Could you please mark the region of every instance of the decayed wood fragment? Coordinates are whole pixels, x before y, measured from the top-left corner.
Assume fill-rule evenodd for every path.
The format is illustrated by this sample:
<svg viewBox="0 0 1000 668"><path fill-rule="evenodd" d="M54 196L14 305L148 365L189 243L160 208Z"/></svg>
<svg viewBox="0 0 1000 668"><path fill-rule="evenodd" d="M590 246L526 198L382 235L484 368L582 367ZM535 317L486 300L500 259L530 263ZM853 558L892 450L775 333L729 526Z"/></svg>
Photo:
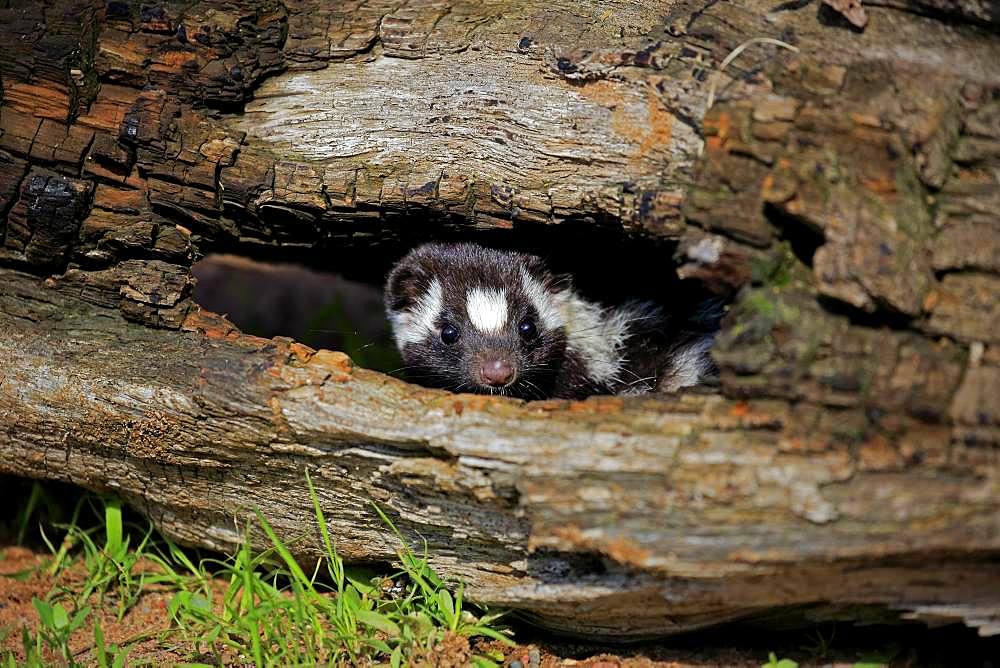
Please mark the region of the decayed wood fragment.
<svg viewBox="0 0 1000 668"><path fill-rule="evenodd" d="M961 619L987 633L998 633L1000 286L996 251L1000 234L1000 44L990 3L922 0L864 4L869 22L861 33L827 18L816 3L593 3L259 0L147 3L45 1L0 10L0 241L0 470L119 491L171 535L190 544L229 549L258 505L304 559L316 550L303 471L312 471L338 543L351 560L391 560L395 541L367 505L372 498L388 510L411 541L426 537L437 568L469 583L473 597L530 612L546 625L580 633L627 637L669 633L803 604L812 618L858 604L924 620ZM377 261L364 273L354 264L440 234L519 244L551 229L544 251L562 255L579 239L630 238L664 250L655 262L667 286L672 262L680 276L732 301L715 354L723 374L719 395L533 404L431 392L355 367L341 354L248 337L192 303L191 263L214 250L301 258L379 281ZM753 42L719 75L714 107L706 110L707 88L726 55L759 36L782 40L799 51Z"/></svg>

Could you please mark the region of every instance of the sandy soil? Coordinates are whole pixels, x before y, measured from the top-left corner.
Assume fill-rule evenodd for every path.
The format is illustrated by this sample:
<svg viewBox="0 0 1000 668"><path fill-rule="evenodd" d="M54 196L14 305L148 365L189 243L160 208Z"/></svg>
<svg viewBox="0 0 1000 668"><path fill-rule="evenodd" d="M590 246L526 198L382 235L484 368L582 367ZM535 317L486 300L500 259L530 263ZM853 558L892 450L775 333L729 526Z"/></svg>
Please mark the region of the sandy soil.
<svg viewBox="0 0 1000 668"><path fill-rule="evenodd" d="M517 637L526 643L512 649L495 641L470 643L465 637L447 636L430 651L414 657L413 665L448 668L468 665L473 653L503 652L505 666L512 668L554 668L558 666L577 666L585 668L646 667L697 668L713 667L756 668L767 660L768 649L797 660L801 666L852 666L858 659L876 649L893 648L892 666L956 665L994 667L1000 665L1000 641L978 640L967 628L931 632L911 627L905 632L889 635L848 636L825 653L808 642L818 634L773 635L720 631L653 645L638 645L609 648L543 637L529 628L517 629ZM36 627L38 620L31 598L44 598L55 585L70 590L81 581L81 572L72 568L57 579L43 574L47 555L24 547L0 547L0 649L12 650L22 659L21 626ZM197 657L190 646L164 648L155 635L168 627L167 607L171 593L150 591L119 621L116 615L116 601L107 599L98 612L107 645L124 645L144 636L129 653L130 663L161 665L199 660L214 662L212 656ZM87 624L71 638L70 646L78 663L94 665L92 624ZM60 656L46 656L53 666L63 663ZM226 665L243 665L239 658L232 655Z"/></svg>
<svg viewBox="0 0 1000 668"><path fill-rule="evenodd" d="M414 657L414 664L444 668L466 666L475 652L500 651L506 656L504 663L515 668L547 668L566 665L597 668L616 666L644 667L651 666L759 666L761 661L746 651L726 650L697 653L683 650L671 658L621 657L604 653L588 658L570 658L559 656L536 643L512 648L497 642L471 644L465 637L448 636L429 652ZM32 602L33 597L44 598L54 585L71 589L80 581L80 573L72 568L57 580L43 573L47 555L21 547L0 548L0 629L11 630L0 644L0 648L14 651L19 659L23 659L20 627L26 623L33 630L39 621ZM171 594L153 592L147 594L119 621L116 615L115 602L109 600L99 611L101 625L107 644L123 645L144 634L150 634L168 627L167 607ZM174 651L165 650L154 637L137 644L129 655L131 660L159 665L191 660L189 647L179 647ZM94 662L92 625L84 625L73 637L70 644L77 661L86 664ZM61 661L61 657L50 655L45 658L57 666Z"/></svg>

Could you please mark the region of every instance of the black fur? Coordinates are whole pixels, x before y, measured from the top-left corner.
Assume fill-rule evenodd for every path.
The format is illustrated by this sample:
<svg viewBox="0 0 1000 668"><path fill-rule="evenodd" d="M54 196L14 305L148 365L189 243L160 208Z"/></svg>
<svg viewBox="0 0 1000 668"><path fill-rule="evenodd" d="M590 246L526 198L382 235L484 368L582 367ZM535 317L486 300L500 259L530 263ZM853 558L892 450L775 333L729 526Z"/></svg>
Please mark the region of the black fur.
<svg viewBox="0 0 1000 668"><path fill-rule="evenodd" d="M556 381L565 358L566 336L560 331L542 331L534 341L524 343L516 331L517 325L527 317L539 322L538 314L522 291L519 272L522 267L554 292L565 288L559 278L548 273L541 259L533 256L491 249L473 244L426 244L415 249L398 263L389 274L385 291L385 302L389 314L414 307L435 278L444 286L444 307L435 325L439 329L448 324L456 326L462 335L457 343L449 346L438 337L429 337L419 343L408 343L401 349L406 377L427 386L467 392L494 393L529 399L540 399L557 395ZM472 287L503 286L507 291L511 317L502 336L488 336L481 333L468 321L465 294ZM487 349L501 351L514 360L518 375L514 384L503 388L489 388L476 381L473 370L481 352Z"/></svg>
<svg viewBox="0 0 1000 668"><path fill-rule="evenodd" d="M490 249L472 243L434 244L419 246L396 264L387 278L384 301L390 317L415 310L435 279L443 286L442 310L433 324L434 334L400 346L406 377L421 384L456 391L503 394L527 399L558 398L581 398L594 394L637 393L655 390L662 376L670 373L670 358L681 346L695 340L699 333L673 327L660 309L646 306L640 318L630 319L628 334L621 351L622 367L617 380L597 383L588 372L588 360L582 359L580 351L567 349L567 332L561 329L546 330L528 295L523 290L520 271L524 269L541 284L550 295L569 295L573 288L568 276L551 274L541 259L528 254ZM481 334L469 321L466 309L466 292L475 287L502 287L507 295L509 318L503 331L496 335ZM510 360L516 371L516 380L502 388L490 387L477 378L476 370L483 356L496 354ZM517 325L527 318L538 324L539 336L530 342L519 337ZM459 329L461 338L451 346L442 341L439 333L447 323Z"/></svg>

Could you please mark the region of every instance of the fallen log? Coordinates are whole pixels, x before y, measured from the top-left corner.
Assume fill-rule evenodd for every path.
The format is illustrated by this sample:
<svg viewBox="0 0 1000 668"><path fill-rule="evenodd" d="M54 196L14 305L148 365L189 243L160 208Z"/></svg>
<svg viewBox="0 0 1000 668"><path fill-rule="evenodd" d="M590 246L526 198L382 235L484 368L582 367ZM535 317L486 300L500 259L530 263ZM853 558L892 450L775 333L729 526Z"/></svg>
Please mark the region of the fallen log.
<svg viewBox="0 0 1000 668"><path fill-rule="evenodd" d="M7 271L0 320L0 350L6 363L0 388L5 472L61 480L120 494L170 535L187 543L228 551L238 544L258 507L283 536L306 538L295 545L303 557L317 552L319 538L304 476L310 470L331 530L347 560L392 561L397 542L369 505L380 503L416 548L425 538L435 568L471 584L470 597L535 613L547 625L578 633L628 637L684 630L782 607L875 604L910 614L964 619L988 632L996 632L998 500L993 466L961 467L950 461L942 428L912 424L906 434L916 449L940 444L942 455L904 461L894 446L880 434L848 436L868 421L857 409L790 408L782 401L734 401L715 396L526 402L424 390L352 365L343 354L241 335L216 315L192 314L178 332L135 325L25 274Z"/></svg>
<svg viewBox="0 0 1000 668"><path fill-rule="evenodd" d="M378 502L415 547L425 538L435 568L468 583L471 598L522 610L550 628L601 637L641 638L778 612L790 619L896 617L968 623L987 635L1000 632L998 445L1000 441L1000 240L1000 80L996 17L977 2L897 2L867 7L864 28L807 3L675 3L614 7L599 3L324 3L307 0L144 4L52 1L0 9L2 102L0 117L0 471L117 492L178 541L226 551L239 542L258 507L304 560L319 546L304 473L310 471L339 549L352 561L393 561L397 540L369 506ZM570 239L623 245L616 266L640 269L620 282L667 299L694 284L733 300L714 354L723 373L718 393L529 403L425 390L356 366L339 353L249 336L193 303L191 263L213 250L294 259L376 281L399 250L423 238L473 238L565 256Z"/></svg>

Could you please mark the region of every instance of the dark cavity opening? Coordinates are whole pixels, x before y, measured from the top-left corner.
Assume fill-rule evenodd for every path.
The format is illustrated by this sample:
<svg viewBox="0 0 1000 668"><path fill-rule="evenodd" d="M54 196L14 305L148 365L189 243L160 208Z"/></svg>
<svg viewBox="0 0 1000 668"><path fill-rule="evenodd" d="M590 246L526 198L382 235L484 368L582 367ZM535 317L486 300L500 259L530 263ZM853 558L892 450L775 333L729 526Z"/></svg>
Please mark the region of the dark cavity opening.
<svg viewBox="0 0 1000 668"><path fill-rule="evenodd" d="M322 272L300 265L283 262L265 262L228 254L210 255L193 266L193 272L198 280L194 293L196 302L207 309L225 315L245 333L267 338L286 336L314 348L323 348L344 351L360 366L388 372L400 367L400 362L383 313L381 291L376 285L347 279L337 274Z"/></svg>
<svg viewBox="0 0 1000 668"><path fill-rule="evenodd" d="M406 223L389 223L371 234L338 229L339 236L316 241L313 245L282 245L273 239L243 239L194 265L198 283L193 297L203 307L225 315L245 333L264 337L287 336L315 348L343 350L362 366L396 375L402 364L391 338L382 300L382 287L391 267L412 248L427 241L473 241L482 245L531 253L542 257L553 272L571 274L577 291L590 300L611 306L635 299L657 303L679 321L691 317L714 295L699 281L678 278L673 259L676 243L630 235L620 229L570 221L559 225L515 225L513 230L475 230L428 220L408 219Z"/></svg>
<svg viewBox="0 0 1000 668"><path fill-rule="evenodd" d="M212 248L218 252L243 256L269 263L294 264L325 273L335 273L348 280L370 285L380 290L387 274L396 261L417 245L429 241L470 241L493 247L527 252L541 256L553 271L572 275L579 292L596 301L612 304L635 298L652 300L672 310L685 308L711 295L699 281L683 281L677 277L673 260L675 242L630 235L619 226L603 226L589 222L568 222L556 225L514 224L514 230L476 230L435 220L410 218L404 222L388 221L377 230L351 232L346 226L337 230L338 236L318 240L307 246L300 243L283 245L276 239L245 239L228 246Z"/></svg>
<svg viewBox="0 0 1000 668"><path fill-rule="evenodd" d="M764 208L765 217L780 231L781 238L788 241L794 255L807 267L812 268L816 250L826 242L823 232L807 222L780 209L769 202Z"/></svg>

